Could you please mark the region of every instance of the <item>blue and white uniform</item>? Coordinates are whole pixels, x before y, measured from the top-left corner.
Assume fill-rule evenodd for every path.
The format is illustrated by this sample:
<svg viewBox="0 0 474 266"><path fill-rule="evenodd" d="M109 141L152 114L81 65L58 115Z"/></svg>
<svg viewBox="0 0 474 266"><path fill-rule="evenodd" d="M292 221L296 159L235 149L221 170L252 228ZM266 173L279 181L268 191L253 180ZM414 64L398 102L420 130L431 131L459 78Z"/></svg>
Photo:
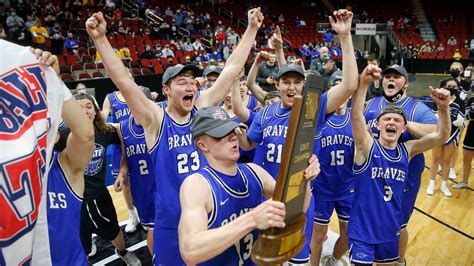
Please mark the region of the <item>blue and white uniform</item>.
<svg viewBox="0 0 474 266"><path fill-rule="evenodd" d="M156 191L155 196L155 219L154 242L154 261L155 265L184 265L179 250L178 232L177 230L181 213L181 209L179 199L179 190L181 185L185 178L201 168L207 165L205 158L199 154L193 143L190 130L192 118L196 110L195 108L191 113L190 120L183 124L179 124L173 120L169 114L165 111L161 126L160 133L155 144L149 150L155 170Z"/></svg>
<svg viewBox="0 0 474 266"><path fill-rule="evenodd" d="M374 140L366 160L360 165L354 164L355 184L355 196L347 231L349 239L349 246L351 263L388 263L398 260L400 227L402 215L402 197L408 172L409 156L404 143L398 143L395 149L390 150L381 146L378 140Z"/></svg>
<svg viewBox="0 0 474 266"><path fill-rule="evenodd" d="M376 118L386 106L393 105L402 108L408 121L424 124L437 124L437 119L434 112L423 103L420 101L410 97L406 97L396 103L388 103L384 97L375 97L367 102L367 107L364 113L368 126L371 128L375 138L378 138L378 131L376 127ZM407 182L405 182L404 194L402 203L403 205L402 209L403 211L402 228L406 227L409 219L413 211L416 199L421 183L421 176L424 170L425 162L423 153L421 153L412 158L409 165L408 178ZM402 142L406 141L416 139L410 132L406 131L402 135Z"/></svg>
<svg viewBox="0 0 474 266"><path fill-rule="evenodd" d="M67 177L59 161L59 153L55 151L51 166L47 186L47 211L48 231L52 265L88 265L88 261L80 239L80 217L82 202L82 197L76 193L69 182Z"/></svg>
<svg viewBox="0 0 474 266"><path fill-rule="evenodd" d="M315 149L319 152L318 156L321 166L321 171L318 176L313 182L313 194L315 202L314 221L316 223L325 225L329 223L333 211L335 208L338 215L339 221L347 222L349 220L352 203L354 188L354 175L352 170L355 146L352 134L352 125L350 113L350 109L346 109L345 114L341 115L333 114L329 116L320 133L316 136Z"/></svg>
<svg viewBox="0 0 474 266"><path fill-rule="evenodd" d="M291 111L291 107L286 109L281 108L281 102L277 102L270 105L268 105L257 113L247 135L250 140L257 144L255 151L254 162L262 167L272 176L276 179L279 171L284 143L285 141ZM307 213L306 235L307 236L304 248L297 256L290 261L296 263L305 263L309 261L310 253L310 243L312 235L312 230L314 207L314 200L311 198ZM327 92L321 95L318 113L318 123L316 127L316 132L321 129L324 124L327 100Z"/></svg>
<svg viewBox="0 0 474 266"><path fill-rule="evenodd" d="M127 119L131 115L130 111L126 102L120 100L117 92L113 92L106 95L109 100L111 108L110 114L112 117L112 123L119 123ZM113 147L112 160L112 174L115 178L117 176L120 168L120 164L122 156L122 153L120 145L115 145L111 147Z"/></svg>
<svg viewBox="0 0 474 266"><path fill-rule="evenodd" d="M197 173L205 178L209 185L213 200L213 209L208 215L208 229L218 228L236 219L240 216L250 211L261 203L263 198L263 185L261 181L254 171L247 164L238 164L238 170L236 176L230 176L219 172L208 166L201 169ZM255 230L243 237L240 241L212 259L202 263L199 265L255 265L250 257L253 243L257 240L257 230Z"/></svg>
<svg viewBox="0 0 474 266"><path fill-rule="evenodd" d="M456 97L454 101L450 103L449 107L450 109L450 113L451 121L452 123L456 120L459 114L464 120L465 116L465 103L460 98ZM458 145L461 132L461 128L454 125L454 124L451 124L451 129L450 136L446 142L445 145L450 145L448 144L454 143L457 148Z"/></svg>
<svg viewBox="0 0 474 266"><path fill-rule="evenodd" d="M141 224L145 226L153 228L154 226L155 212L155 205L154 205L156 186L154 176L154 166L147 148L146 143L144 130L142 126L138 126L131 115L127 120L121 121L120 126L121 134L128 166L130 179L130 187L133 200L133 204L137 209Z"/></svg>

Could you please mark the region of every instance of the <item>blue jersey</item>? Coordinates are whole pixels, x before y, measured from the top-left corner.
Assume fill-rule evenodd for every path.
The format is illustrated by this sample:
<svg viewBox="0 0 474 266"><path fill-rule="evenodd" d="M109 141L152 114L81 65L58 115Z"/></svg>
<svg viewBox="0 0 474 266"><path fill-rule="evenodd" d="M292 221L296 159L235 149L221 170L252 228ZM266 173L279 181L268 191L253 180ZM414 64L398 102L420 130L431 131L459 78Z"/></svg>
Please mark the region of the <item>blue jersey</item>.
<svg viewBox="0 0 474 266"><path fill-rule="evenodd" d="M313 192L316 195L322 195L325 200L340 200L351 196L354 188L354 177L352 169L355 148L352 133L352 125L350 113L350 109L346 109L345 115L333 115L329 116L321 131L316 137L315 148L318 152L318 156L321 167L321 171L317 178L313 181Z"/></svg>
<svg viewBox="0 0 474 266"><path fill-rule="evenodd" d="M253 95L249 95L249 100L246 107L248 109L252 112L253 111L254 113L258 105L258 101Z"/></svg>
<svg viewBox="0 0 474 266"><path fill-rule="evenodd" d="M156 185L155 186L154 172L155 172L151 157L146 146L145 135L143 127L136 124L132 115L126 120L122 121L120 124L120 129L122 134L122 138L129 171L130 181L130 187L134 204L137 208L140 218L141 223L150 226L154 224L154 215L155 209L154 205Z"/></svg>
<svg viewBox="0 0 474 266"><path fill-rule="evenodd" d="M59 153L55 152L51 164L47 186L47 214L49 241L52 261L52 265L88 265L88 261L80 239L80 217L82 201L82 197L76 194L70 184L59 162Z"/></svg>
<svg viewBox="0 0 474 266"><path fill-rule="evenodd" d="M130 111L126 102L122 101L118 98L118 92L114 92L107 94L111 107L112 124L113 123L119 123L122 121L127 119L130 115Z"/></svg>
<svg viewBox="0 0 474 266"><path fill-rule="evenodd" d="M183 124L179 124L173 120L169 114L165 111L161 126L160 133L154 146L149 150L155 170L156 194L155 207L155 228L171 228L176 229L178 226L180 215L179 190L181 185L185 178L207 164L204 157L200 155L193 143L190 130L192 118L197 109L193 109L190 120Z"/></svg>
<svg viewBox="0 0 474 266"><path fill-rule="evenodd" d="M404 185L407 175L409 159L405 145L399 142L394 150L384 149L376 139L374 141L366 160L362 165L354 164L355 182L355 194L347 231L348 237L354 239L371 244L379 244L397 240L400 230L402 215L401 208Z"/></svg>
<svg viewBox="0 0 474 266"><path fill-rule="evenodd" d="M243 163L252 162L255 154L255 149L253 149L248 151L242 150L240 147L239 149L240 153L239 162ZM244 124L250 127L255 116L255 112L251 110L249 110L249 117L247 121ZM235 116L231 118L234 122L238 123L242 123L242 122L239 117Z"/></svg>
<svg viewBox="0 0 474 266"><path fill-rule="evenodd" d="M247 164L238 164L238 171L236 176L230 176L219 172L209 167L205 167L198 171L197 173L204 177L209 184L213 199L213 209L208 215L208 229L218 228L236 219L240 216L250 211L262 202L263 194L263 186L261 181L254 171ZM257 237L257 230L252 231L222 253L215 257L199 265L255 265L250 258L252 246Z"/></svg>
<svg viewBox="0 0 474 266"><path fill-rule="evenodd" d="M256 114L253 122L248 132L248 138L252 141L257 144L255 153L254 162L264 168L269 174L275 178L277 177L281 161L283 147L286 136L291 110L291 108L283 109L281 108L280 101L267 106L261 110ZM318 119L317 130L321 128L325 121L325 117L327 98L327 92L321 95L318 113Z"/></svg>
<svg viewBox="0 0 474 266"><path fill-rule="evenodd" d="M420 101L410 97L406 97L397 103L390 103L382 96L371 99L367 103L367 107L364 113L368 125L372 130L374 137L378 138L378 133L376 121L377 117L386 106L393 105L402 108L406 116L407 120L423 124L437 124L437 119L433 111ZM424 170L425 162L423 153L422 153L415 156L411 159L409 167L408 180L406 184L408 191L412 190L416 194L417 194L421 181L421 176ZM410 132L405 131L402 136L402 141L406 141L416 139Z"/></svg>

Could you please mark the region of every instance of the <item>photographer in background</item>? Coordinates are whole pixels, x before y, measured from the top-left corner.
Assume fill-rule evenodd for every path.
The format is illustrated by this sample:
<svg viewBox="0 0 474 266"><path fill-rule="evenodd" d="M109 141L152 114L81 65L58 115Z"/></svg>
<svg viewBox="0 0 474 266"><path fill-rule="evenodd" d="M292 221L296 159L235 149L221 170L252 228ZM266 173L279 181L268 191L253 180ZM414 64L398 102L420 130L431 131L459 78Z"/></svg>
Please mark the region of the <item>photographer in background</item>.
<svg viewBox="0 0 474 266"><path fill-rule="evenodd" d="M323 89L326 90L328 89L328 85L329 79L334 72L338 70L338 68L335 63L330 57L329 53L329 49L324 46L319 49L319 58L316 58L312 60L310 65L310 69L316 71L320 73L323 79Z"/></svg>

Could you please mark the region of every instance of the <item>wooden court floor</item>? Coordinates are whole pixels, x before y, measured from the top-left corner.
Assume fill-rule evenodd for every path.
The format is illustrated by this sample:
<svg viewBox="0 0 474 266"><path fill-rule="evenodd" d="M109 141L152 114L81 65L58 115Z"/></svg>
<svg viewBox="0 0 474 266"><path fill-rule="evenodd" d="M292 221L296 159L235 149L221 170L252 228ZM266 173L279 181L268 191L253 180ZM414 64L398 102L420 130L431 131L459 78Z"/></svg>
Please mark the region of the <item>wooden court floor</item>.
<svg viewBox="0 0 474 266"><path fill-rule="evenodd" d="M421 186L415 206L416 207L408 225L409 239L408 248L406 257L407 265L474 265L474 242L472 238L474 235L474 191L466 189L459 190L451 189L453 196L449 198L443 196L439 190L440 182L440 176L438 175L436 181L436 191L434 196L428 196L425 192L429 179L429 170L426 168L423 174ZM121 194L115 192L112 187L111 192L117 211L119 222L128 219L128 212ZM462 172L462 150L460 147L458 159L456 163L457 180L461 180ZM338 233L337 218L333 213L330 225L331 230ZM431 163L431 151L425 152L426 165L429 167ZM472 169L470 178L469 187L474 189L474 169ZM455 183L448 181L450 186Z"/></svg>

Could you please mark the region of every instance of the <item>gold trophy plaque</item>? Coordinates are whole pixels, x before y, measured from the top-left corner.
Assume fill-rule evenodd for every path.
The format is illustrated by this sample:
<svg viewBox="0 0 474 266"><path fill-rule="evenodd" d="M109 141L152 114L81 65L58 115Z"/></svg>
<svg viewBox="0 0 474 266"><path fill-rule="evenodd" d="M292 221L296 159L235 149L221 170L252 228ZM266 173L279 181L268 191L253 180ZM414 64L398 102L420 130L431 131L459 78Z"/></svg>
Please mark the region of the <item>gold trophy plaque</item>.
<svg viewBox="0 0 474 266"><path fill-rule="evenodd" d="M287 134L284 145L282 155L282 159L279 171L273 198L275 200L284 202L286 207L285 228L271 228L260 232L258 239L253 247L252 254L252 260L259 265L273 265L287 261L299 253L305 242L306 237L305 232L306 218L304 204L307 186L307 182L302 175L308 164L308 160L312 154L313 147L318 116L319 102L322 89L322 79L319 73L311 72L307 75L303 92L303 96L295 96L290 118Z"/></svg>

